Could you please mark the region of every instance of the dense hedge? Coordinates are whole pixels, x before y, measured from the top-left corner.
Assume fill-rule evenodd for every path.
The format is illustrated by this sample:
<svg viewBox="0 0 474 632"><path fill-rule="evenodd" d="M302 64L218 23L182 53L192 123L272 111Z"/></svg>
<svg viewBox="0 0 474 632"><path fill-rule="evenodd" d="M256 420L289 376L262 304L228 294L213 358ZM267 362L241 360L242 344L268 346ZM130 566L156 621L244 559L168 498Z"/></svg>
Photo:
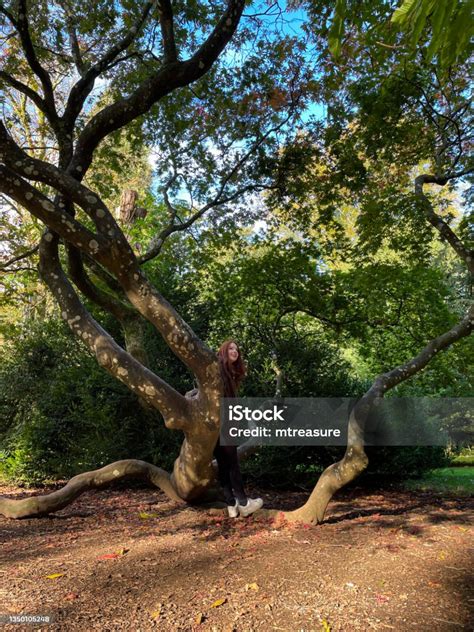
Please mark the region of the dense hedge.
<svg viewBox="0 0 474 632"><path fill-rule="evenodd" d="M136 396L97 365L96 361L59 320L47 323L29 322L20 335L6 345L4 361L0 369L0 474L10 480L31 484L65 478L121 458L140 458L169 469L178 453L182 434L165 430L159 414L139 407ZM350 379L348 367L325 340L309 339L304 349L289 345L279 350L281 362L286 373L285 391L287 395L353 396L364 387ZM253 455L243 467L248 476L260 484L311 486L324 468L342 455L341 448L287 447L268 447ZM370 465L368 475L415 476L427 469L445 464L444 450L437 448L385 448L369 450ZM249 353L251 370L245 385L245 395L271 395L274 389L270 350L258 342ZM153 368L183 392L192 385L191 378L158 338L149 332L147 343Z"/></svg>
<svg viewBox="0 0 474 632"><path fill-rule="evenodd" d="M53 321L48 323L30 323L28 329L7 347L4 361L0 370L0 472L5 478L32 483L63 478L124 458L141 458L170 468L179 448L180 438L176 433L167 432L158 413L143 410L137 403L137 398L124 386L106 373L60 322Z"/></svg>

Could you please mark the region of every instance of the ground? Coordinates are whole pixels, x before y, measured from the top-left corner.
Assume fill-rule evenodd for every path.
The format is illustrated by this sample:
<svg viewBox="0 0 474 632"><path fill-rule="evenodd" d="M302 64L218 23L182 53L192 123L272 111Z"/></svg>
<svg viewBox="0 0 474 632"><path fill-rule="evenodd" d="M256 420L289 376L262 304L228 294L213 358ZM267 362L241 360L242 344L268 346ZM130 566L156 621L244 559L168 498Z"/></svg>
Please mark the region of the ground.
<svg viewBox="0 0 474 632"><path fill-rule="evenodd" d="M15 521L0 517L1 565L0 614L50 615L54 623L47 625L6 624L4 630L95 630L247 632L255 631L320 632L381 630L443 632L473 629L474 596L471 592L474 544L472 522L474 500L430 493L354 488L341 492L331 504L324 525L277 526L252 518L234 520L212 512L190 508L182 509L154 490L139 488L125 489L118 487L85 493L73 505L50 517ZM262 493L268 507L294 508L305 499L303 492ZM37 492L1 485L0 495L20 496Z"/></svg>

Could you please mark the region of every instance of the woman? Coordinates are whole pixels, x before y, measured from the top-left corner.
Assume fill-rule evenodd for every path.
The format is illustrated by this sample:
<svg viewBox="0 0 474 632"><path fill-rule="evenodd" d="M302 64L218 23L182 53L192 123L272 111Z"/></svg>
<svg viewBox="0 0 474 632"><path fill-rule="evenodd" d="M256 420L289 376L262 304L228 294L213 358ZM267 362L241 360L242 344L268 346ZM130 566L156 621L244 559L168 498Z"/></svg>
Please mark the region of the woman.
<svg viewBox="0 0 474 632"><path fill-rule="evenodd" d="M262 507L264 501L260 498L252 499L247 497L243 485L236 446L220 446L219 439L214 452L218 465L220 482L223 489L229 516L235 518L239 515L244 517L248 516ZM240 384L246 373L245 366L238 345L232 340L228 340L223 343L218 352L219 364L224 385L224 398L236 397Z"/></svg>

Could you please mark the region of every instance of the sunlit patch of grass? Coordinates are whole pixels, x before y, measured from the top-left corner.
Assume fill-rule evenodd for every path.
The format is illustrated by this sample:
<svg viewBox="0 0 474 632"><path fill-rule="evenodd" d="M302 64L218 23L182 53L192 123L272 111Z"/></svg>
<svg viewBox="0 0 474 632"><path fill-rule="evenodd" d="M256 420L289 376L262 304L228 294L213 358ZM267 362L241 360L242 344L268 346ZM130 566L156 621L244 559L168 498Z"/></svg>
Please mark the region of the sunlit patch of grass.
<svg viewBox="0 0 474 632"><path fill-rule="evenodd" d="M448 492L460 495L474 495L474 467L458 467L438 468L427 472L421 479L410 479L404 482L404 486L408 489L412 490Z"/></svg>

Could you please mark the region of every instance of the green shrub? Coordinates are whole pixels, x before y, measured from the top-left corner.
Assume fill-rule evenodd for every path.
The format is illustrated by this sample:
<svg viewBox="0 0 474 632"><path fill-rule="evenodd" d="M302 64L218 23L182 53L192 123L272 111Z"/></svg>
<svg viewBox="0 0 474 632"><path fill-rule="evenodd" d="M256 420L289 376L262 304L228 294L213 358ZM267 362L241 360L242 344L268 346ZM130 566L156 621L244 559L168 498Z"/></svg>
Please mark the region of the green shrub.
<svg viewBox="0 0 474 632"><path fill-rule="evenodd" d="M160 415L153 411L146 411L141 408L135 395L101 368L96 361L72 335L61 322L53 321L48 323L32 324L15 340L8 345L0 374L0 474L7 479L32 483L69 477L80 472L100 467L109 462L125 458L140 458L170 468L177 453L180 439L178 433L171 433L164 428Z"/></svg>

